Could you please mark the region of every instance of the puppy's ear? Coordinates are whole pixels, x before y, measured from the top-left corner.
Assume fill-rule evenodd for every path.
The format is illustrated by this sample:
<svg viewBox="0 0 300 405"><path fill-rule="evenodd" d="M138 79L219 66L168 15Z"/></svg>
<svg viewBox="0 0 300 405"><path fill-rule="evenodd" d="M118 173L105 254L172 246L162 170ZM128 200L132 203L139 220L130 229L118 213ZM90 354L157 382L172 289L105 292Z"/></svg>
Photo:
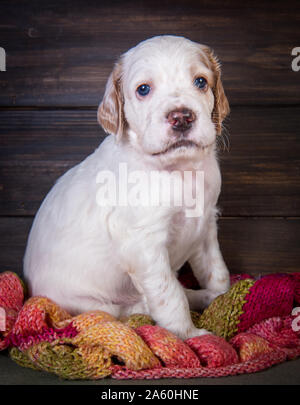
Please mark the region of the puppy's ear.
<svg viewBox="0 0 300 405"><path fill-rule="evenodd" d="M116 135L118 141L124 132L124 130L127 124L124 113L124 99L122 87L122 62L120 61L115 64L115 65L113 70L108 79L103 99L99 106L98 111L98 121L103 128L107 133Z"/></svg>
<svg viewBox="0 0 300 405"><path fill-rule="evenodd" d="M226 96L224 90L221 79L221 66L217 58L214 54L213 50L207 47L203 47L202 49L206 55L209 61L210 65L210 69L213 71L215 80L213 89L214 97L214 108L212 114L212 119L216 127L217 135L221 135L222 129L222 123L230 111L229 104Z"/></svg>

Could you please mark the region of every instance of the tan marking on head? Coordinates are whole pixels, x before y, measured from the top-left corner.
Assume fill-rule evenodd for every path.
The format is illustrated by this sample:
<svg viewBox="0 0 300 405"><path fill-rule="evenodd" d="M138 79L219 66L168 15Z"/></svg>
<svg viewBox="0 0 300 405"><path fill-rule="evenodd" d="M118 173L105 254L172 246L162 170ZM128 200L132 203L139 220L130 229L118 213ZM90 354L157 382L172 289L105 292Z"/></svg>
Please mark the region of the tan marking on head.
<svg viewBox="0 0 300 405"><path fill-rule="evenodd" d="M123 134L126 127L127 127L127 123L124 112L124 97L122 87L122 74L123 70L122 65L122 60L120 59L115 65L113 70L109 77L107 82L104 96L102 101L99 106L98 111L98 121L103 128L107 133L116 135L118 140L120 139Z"/></svg>
<svg viewBox="0 0 300 405"><path fill-rule="evenodd" d="M230 111L229 104L222 84L221 77L221 67L220 63L218 59L214 54L213 50L206 46L201 45L201 48L209 63L209 66L214 76L214 83L212 87L213 92L214 96L214 108L212 114L212 119L216 127L217 135L221 135L222 129L222 123Z"/></svg>

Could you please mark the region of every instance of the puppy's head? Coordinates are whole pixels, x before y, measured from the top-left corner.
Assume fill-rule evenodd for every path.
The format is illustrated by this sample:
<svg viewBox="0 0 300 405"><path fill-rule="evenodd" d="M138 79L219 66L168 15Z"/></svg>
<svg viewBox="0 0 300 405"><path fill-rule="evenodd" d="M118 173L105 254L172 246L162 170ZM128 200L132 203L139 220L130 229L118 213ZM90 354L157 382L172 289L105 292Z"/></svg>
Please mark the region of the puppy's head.
<svg viewBox="0 0 300 405"><path fill-rule="evenodd" d="M221 135L222 122L229 112L229 105L222 86L220 66L217 59L210 48L196 43L182 37L168 36L160 36L152 38L141 43L124 54L116 64L108 80L105 93L98 111L98 120L106 132L116 135L119 141L129 142L133 147L154 159L160 159L165 161L186 158L197 158L200 150L214 143L216 135Z"/></svg>

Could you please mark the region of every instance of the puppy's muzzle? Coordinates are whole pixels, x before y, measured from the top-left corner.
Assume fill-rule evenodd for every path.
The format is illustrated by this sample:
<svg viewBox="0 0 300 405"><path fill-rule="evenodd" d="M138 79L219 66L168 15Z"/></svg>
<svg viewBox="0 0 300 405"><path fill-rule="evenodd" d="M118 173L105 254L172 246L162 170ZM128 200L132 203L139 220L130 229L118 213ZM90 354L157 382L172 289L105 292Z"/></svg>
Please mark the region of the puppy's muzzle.
<svg viewBox="0 0 300 405"><path fill-rule="evenodd" d="M176 131L180 132L180 134L184 133L186 131L191 128L196 118L195 114L191 110L182 108L184 109L180 109L173 111L169 112L167 115L167 119L173 130Z"/></svg>

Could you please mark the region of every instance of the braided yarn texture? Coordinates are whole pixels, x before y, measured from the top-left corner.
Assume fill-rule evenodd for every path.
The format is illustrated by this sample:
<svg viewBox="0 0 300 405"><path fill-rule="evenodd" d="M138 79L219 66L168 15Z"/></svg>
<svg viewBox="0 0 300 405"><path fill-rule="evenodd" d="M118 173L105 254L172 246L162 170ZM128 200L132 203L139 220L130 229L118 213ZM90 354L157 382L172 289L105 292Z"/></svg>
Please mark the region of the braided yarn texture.
<svg viewBox="0 0 300 405"><path fill-rule="evenodd" d="M6 317L5 330L0 331L0 350L8 349L12 359L21 366L52 373L64 379L99 379L107 377L119 379L149 379L172 378L215 377L257 372L287 360L296 359L300 354L300 328L293 328L296 318L292 308L300 304L300 274L273 274L264 276L256 280L252 276L236 275L231 279L232 285L228 292L216 298L203 313L191 312L191 318L196 327L204 328L214 333L188 339L183 341L171 332L155 324L154 320L146 314L134 314L129 317L118 319L103 311L90 311L74 317L47 297L32 297L24 301L24 285L17 275L11 272L0 273L0 306Z"/></svg>

